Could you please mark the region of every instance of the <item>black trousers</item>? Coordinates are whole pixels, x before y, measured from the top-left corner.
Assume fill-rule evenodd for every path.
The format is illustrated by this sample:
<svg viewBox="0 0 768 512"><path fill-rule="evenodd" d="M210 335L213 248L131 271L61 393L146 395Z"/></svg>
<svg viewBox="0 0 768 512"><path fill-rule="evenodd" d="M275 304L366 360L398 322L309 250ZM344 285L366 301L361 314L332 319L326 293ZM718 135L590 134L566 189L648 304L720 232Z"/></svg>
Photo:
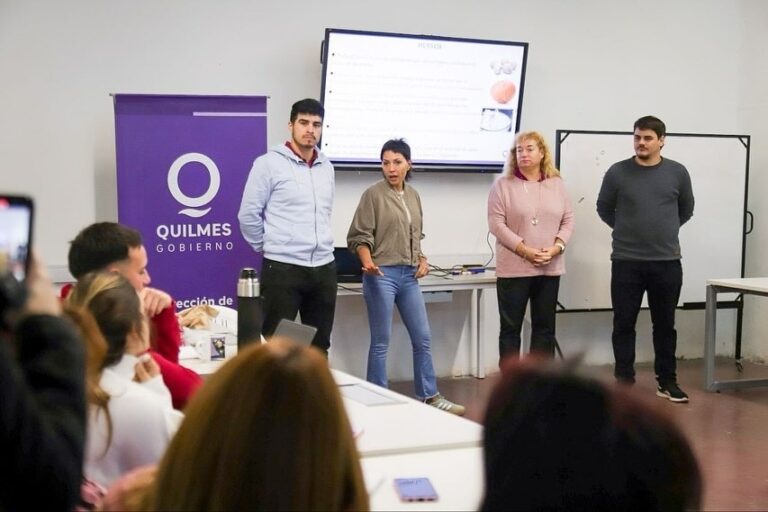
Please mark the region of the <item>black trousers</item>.
<svg viewBox="0 0 768 512"><path fill-rule="evenodd" d="M264 312L263 333L265 337L271 336L282 318L294 320L299 312L302 323L316 327L317 331L311 344L327 353L330 346L330 336L334 320L337 291L337 275L335 261L319 267L307 267L274 261L264 258L261 279L261 294L264 299Z"/></svg>
<svg viewBox="0 0 768 512"><path fill-rule="evenodd" d="M519 355L521 343L521 329L527 303L530 299L532 328L531 337L531 352L553 358L555 349L556 308L560 276L533 276L514 278L497 278L497 293L500 321L499 350L501 360L508 355Z"/></svg>
<svg viewBox="0 0 768 512"><path fill-rule="evenodd" d="M641 261L613 260L612 265L611 294L614 313L612 341L615 360L615 375L618 379L631 380L636 376L634 371L636 336L636 322L643 295L647 291L653 330L652 334L655 357L655 373L660 384L676 381L676 347L675 312L682 284L682 269L680 260L662 261Z"/></svg>

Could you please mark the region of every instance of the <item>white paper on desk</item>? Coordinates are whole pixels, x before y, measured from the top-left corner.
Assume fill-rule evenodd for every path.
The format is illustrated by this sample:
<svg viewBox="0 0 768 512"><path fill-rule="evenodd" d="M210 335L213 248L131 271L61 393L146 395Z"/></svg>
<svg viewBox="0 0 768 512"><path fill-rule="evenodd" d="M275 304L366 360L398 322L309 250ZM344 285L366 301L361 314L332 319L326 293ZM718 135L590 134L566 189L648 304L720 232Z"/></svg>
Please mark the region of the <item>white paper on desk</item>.
<svg viewBox="0 0 768 512"><path fill-rule="evenodd" d="M183 344L188 346L195 347L203 341L209 340L212 331L205 329L192 329L185 327L182 330L182 336Z"/></svg>
<svg viewBox="0 0 768 512"><path fill-rule="evenodd" d="M186 345L182 345L179 350L179 359L182 360L197 359L201 359L197 351L194 346Z"/></svg>

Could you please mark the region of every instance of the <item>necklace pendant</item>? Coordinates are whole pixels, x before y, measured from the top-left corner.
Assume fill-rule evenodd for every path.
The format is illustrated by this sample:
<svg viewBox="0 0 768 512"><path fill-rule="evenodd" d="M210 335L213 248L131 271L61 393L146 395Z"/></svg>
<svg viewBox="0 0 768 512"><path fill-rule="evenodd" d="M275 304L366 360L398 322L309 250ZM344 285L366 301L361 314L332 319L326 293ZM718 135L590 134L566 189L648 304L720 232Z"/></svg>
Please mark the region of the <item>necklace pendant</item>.
<svg viewBox="0 0 768 512"><path fill-rule="evenodd" d="M534 226L538 225L539 221L536 217L533 217L531 221L531 224Z"/></svg>

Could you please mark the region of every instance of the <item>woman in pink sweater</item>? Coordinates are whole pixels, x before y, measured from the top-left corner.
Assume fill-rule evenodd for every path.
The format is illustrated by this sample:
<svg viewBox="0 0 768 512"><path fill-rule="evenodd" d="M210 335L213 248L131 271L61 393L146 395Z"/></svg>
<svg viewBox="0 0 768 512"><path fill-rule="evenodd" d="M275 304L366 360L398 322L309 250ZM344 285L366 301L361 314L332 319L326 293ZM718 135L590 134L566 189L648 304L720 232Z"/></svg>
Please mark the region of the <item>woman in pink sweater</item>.
<svg viewBox="0 0 768 512"><path fill-rule="evenodd" d="M573 229L574 217L570 200L558 171L554 166L552 155L543 137L538 132L523 132L518 134L507 160L506 171L493 185L488 200L488 228L496 238L497 292L501 326L499 338L500 359L509 354L518 355L520 348L522 322L528 300L531 305L531 351L550 357L554 356L556 307L560 276L565 273L564 252Z"/></svg>

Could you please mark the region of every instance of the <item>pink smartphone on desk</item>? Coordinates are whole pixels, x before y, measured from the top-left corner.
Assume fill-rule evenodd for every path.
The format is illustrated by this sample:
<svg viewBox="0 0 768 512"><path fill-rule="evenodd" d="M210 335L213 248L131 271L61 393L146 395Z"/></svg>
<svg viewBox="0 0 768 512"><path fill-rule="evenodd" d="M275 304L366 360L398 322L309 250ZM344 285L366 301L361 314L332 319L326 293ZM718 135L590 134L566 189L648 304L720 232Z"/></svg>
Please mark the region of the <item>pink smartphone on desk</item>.
<svg viewBox="0 0 768 512"><path fill-rule="evenodd" d="M405 502L430 501L436 501L438 496L433 486L428 478L420 477L422 478L398 478L394 479L395 488L401 500Z"/></svg>

